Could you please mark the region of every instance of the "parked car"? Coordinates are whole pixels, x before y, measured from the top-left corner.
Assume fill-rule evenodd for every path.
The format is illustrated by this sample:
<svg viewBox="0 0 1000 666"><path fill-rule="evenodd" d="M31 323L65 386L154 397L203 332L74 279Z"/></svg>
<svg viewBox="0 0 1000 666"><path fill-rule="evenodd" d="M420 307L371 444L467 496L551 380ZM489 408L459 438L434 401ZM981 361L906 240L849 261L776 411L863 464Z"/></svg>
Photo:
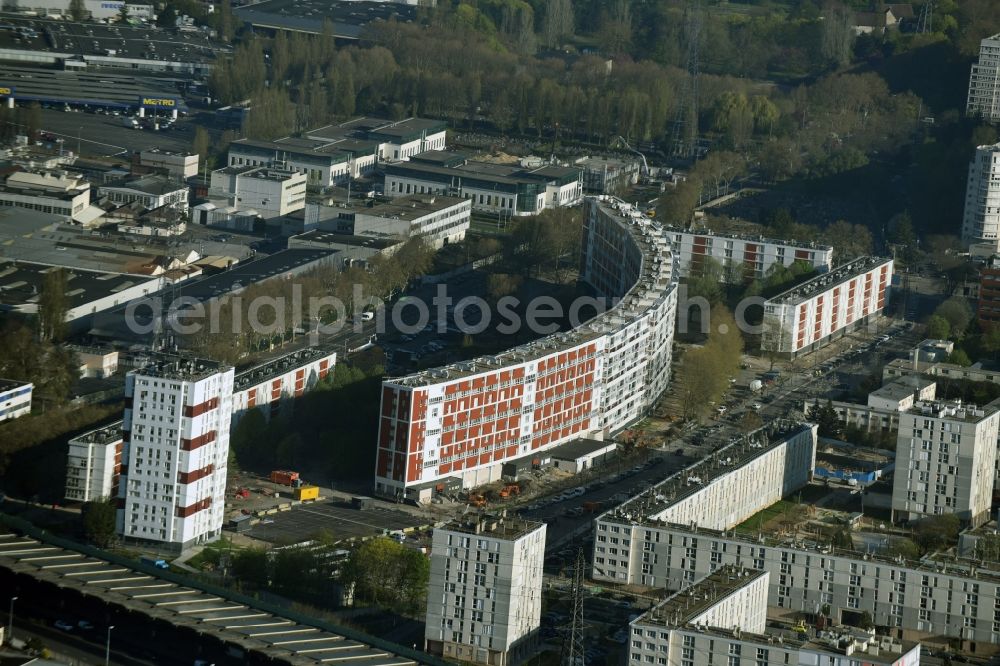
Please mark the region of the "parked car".
<svg viewBox="0 0 1000 666"><path fill-rule="evenodd" d="M68 632L74 630L74 625L67 621L59 619L55 621L54 626L60 630Z"/></svg>

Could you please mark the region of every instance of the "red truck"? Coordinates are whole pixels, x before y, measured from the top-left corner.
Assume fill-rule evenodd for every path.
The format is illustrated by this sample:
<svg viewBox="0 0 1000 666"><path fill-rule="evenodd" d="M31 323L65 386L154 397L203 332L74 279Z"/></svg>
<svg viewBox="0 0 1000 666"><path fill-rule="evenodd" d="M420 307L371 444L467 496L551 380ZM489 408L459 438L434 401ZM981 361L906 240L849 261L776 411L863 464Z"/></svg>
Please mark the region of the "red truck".
<svg viewBox="0 0 1000 666"><path fill-rule="evenodd" d="M299 473L294 471L280 470L271 471L270 478L271 482L279 485L292 486L299 480Z"/></svg>

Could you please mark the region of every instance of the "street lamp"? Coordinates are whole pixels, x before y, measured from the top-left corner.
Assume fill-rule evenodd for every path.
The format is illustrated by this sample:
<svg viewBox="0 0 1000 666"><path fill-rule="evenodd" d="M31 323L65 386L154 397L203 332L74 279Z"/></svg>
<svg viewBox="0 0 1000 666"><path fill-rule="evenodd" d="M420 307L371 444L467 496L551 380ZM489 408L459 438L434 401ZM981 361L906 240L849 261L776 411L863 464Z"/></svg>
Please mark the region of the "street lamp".
<svg viewBox="0 0 1000 666"><path fill-rule="evenodd" d="M114 625L110 625L107 629L106 649L105 662L105 666L109 666L110 660L110 644L111 632L115 627Z"/></svg>
<svg viewBox="0 0 1000 666"><path fill-rule="evenodd" d="M10 598L10 603L8 619L7 638L7 642L9 645L12 637L13 619L13 614L14 602L18 599L17 595Z"/></svg>

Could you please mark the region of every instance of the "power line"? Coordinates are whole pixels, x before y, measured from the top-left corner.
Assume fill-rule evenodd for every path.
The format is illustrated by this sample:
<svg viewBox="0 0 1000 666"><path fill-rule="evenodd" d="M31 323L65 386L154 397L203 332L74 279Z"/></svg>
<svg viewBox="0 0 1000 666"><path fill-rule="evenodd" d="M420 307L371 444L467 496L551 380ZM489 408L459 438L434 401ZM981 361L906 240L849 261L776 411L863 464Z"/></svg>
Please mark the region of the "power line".
<svg viewBox="0 0 1000 666"><path fill-rule="evenodd" d="M583 588L586 564L583 548L579 548L578 552L573 581L572 613L570 631L567 635L562 649L561 663L565 666L585 666L583 638L584 625L583 620L583 602L584 592Z"/></svg>
<svg viewBox="0 0 1000 666"><path fill-rule="evenodd" d="M675 114L670 149L675 155L688 157L696 155L696 145L698 134L698 108L700 64L700 48L702 25L701 0L692 0L687 10L685 19L686 58L686 79L681 87Z"/></svg>

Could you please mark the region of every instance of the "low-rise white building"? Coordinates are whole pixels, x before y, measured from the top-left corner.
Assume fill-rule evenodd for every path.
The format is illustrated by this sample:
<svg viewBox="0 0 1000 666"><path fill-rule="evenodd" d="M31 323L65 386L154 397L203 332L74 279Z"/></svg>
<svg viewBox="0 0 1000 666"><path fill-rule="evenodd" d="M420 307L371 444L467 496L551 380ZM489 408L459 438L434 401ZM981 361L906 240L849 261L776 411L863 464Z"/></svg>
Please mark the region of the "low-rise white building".
<svg viewBox="0 0 1000 666"><path fill-rule="evenodd" d="M279 168L236 166L217 170L212 172L209 193L209 197L224 199L227 204L239 210L254 211L267 221L305 208L307 178L305 174L295 171Z"/></svg>
<svg viewBox="0 0 1000 666"><path fill-rule="evenodd" d="M87 224L100 215L100 211L94 211L90 205L90 184L79 176L65 173L38 173L21 171L10 174L0 188L0 206L13 206L62 216L78 223Z"/></svg>
<svg viewBox="0 0 1000 666"><path fill-rule="evenodd" d="M511 666L522 663L536 648L541 613L546 524L503 516L469 516L434 529L425 628L425 651L452 661L497 666Z"/></svg>
<svg viewBox="0 0 1000 666"><path fill-rule="evenodd" d="M119 364L119 352L113 348L95 347L89 347L73 345L69 347L75 353L80 363L80 378L96 378L101 379L109 377L117 371Z"/></svg>
<svg viewBox="0 0 1000 666"><path fill-rule="evenodd" d="M937 384L933 380L916 376L897 378L869 394L866 405L840 401L830 401L820 398L806 399L803 404L803 412L808 416L814 407L824 408L829 403L843 423L869 432L888 432L898 430L900 415L919 401L935 401Z"/></svg>
<svg viewBox="0 0 1000 666"><path fill-rule="evenodd" d="M862 257L800 284L765 302L761 343L762 349L793 358L816 350L864 324L881 313L886 305L893 268L893 259Z"/></svg>
<svg viewBox="0 0 1000 666"><path fill-rule="evenodd" d="M470 225L472 204L468 199L438 195L403 197L374 207L357 209L354 214L353 233L360 236L371 235L380 237L393 236L402 238L421 237L434 248L439 248L448 243L457 242L463 240Z"/></svg>
<svg viewBox="0 0 1000 666"><path fill-rule="evenodd" d="M98 195L118 204L129 204L135 202L147 210L157 209L165 206L173 208L183 214L187 214L189 202L189 191L187 186L165 177L156 175L150 175L119 185L103 185L98 188Z"/></svg>
<svg viewBox="0 0 1000 666"><path fill-rule="evenodd" d="M725 268L723 279L727 282L736 283L765 276L775 265L789 267L796 262L802 262L818 272L825 273L833 267L833 248L825 245L770 239L760 236L745 236L733 234L714 233L709 230L694 231L669 227L663 229L669 238L680 276L685 277L689 276L693 267L697 266L706 259L713 259Z"/></svg>
<svg viewBox="0 0 1000 666"><path fill-rule="evenodd" d="M725 664L753 663L757 666L858 666L920 666L920 645L850 627L840 627L826 631L807 629L804 633L793 631L791 625L766 625L770 574L766 571L730 566L721 567L682 592L677 592L630 622L627 649L629 666L706 666Z"/></svg>
<svg viewBox="0 0 1000 666"><path fill-rule="evenodd" d="M31 410L33 387L32 383L12 380L0 379L0 421L12 419L28 414Z"/></svg>
<svg viewBox="0 0 1000 666"><path fill-rule="evenodd" d="M68 449L65 498L68 502L88 502L118 497L118 483L121 470L123 449L122 421L118 421L82 434L69 440Z"/></svg>
<svg viewBox="0 0 1000 666"><path fill-rule="evenodd" d="M141 166L151 169L157 169L166 171L168 175L184 180L198 175L199 165L199 155L183 152L169 151L158 148L153 148L148 150L144 150L139 153L139 162Z"/></svg>

